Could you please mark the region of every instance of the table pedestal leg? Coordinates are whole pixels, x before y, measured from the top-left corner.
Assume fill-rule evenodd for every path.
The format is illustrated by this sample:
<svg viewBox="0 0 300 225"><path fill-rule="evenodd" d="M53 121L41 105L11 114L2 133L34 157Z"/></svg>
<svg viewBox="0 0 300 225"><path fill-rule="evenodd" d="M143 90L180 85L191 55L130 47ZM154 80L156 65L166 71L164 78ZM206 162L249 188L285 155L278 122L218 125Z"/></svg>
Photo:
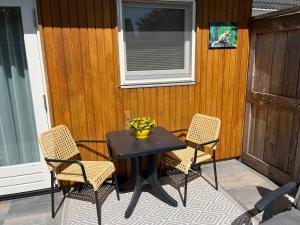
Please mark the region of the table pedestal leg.
<svg viewBox="0 0 300 225"><path fill-rule="evenodd" d="M141 175L140 173L139 158L134 158L132 161L133 165L132 165L135 171L133 171L133 173L135 177L135 186L134 191L129 204L125 212L125 218L129 218L131 215L140 197L144 183L144 179Z"/></svg>
<svg viewBox="0 0 300 225"><path fill-rule="evenodd" d="M150 155L149 157L148 155L149 168L147 176L145 180L141 175L139 162L139 158L134 158L133 161L133 168L136 170L132 172L135 174L135 186L133 194L131 200L127 209L126 210L125 214L125 218L129 218L132 214L135 207L140 197L142 190L143 185L147 183L149 183L151 186L153 190L160 198L160 199L171 206L177 207L177 201L170 196L161 186L159 182L157 174L157 170L156 155Z"/></svg>
<svg viewBox="0 0 300 225"><path fill-rule="evenodd" d="M153 190L163 201L171 206L177 207L177 201L170 196L162 187L159 182L158 177L157 168L156 155L151 155L148 157L149 167L149 174L147 178L148 183L150 184Z"/></svg>

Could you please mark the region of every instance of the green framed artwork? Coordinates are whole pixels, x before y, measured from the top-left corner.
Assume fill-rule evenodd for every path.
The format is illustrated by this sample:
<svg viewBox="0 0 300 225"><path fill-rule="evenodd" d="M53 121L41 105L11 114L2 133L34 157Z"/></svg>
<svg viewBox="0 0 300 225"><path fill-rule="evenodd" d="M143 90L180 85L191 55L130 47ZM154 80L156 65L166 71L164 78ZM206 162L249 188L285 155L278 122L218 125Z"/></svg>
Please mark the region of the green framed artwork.
<svg viewBox="0 0 300 225"><path fill-rule="evenodd" d="M209 48L236 48L237 44L237 27L238 27L237 23L210 23L209 38Z"/></svg>

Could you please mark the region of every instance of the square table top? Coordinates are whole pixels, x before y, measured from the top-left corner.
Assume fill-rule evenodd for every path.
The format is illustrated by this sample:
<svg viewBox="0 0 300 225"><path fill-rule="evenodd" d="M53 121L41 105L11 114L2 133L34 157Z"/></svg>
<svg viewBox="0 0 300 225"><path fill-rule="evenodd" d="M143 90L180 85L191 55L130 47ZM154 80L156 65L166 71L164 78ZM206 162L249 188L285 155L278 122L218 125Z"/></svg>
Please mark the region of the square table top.
<svg viewBox="0 0 300 225"><path fill-rule="evenodd" d="M144 139L138 139L134 136L134 132L131 130L116 131L107 133L107 138L110 143L110 147L114 155L119 159L138 157L149 155L157 154L167 152L174 150L185 149L187 146L187 144L179 139L174 135L162 127L156 126L158 127L151 128L150 133L148 138Z"/></svg>

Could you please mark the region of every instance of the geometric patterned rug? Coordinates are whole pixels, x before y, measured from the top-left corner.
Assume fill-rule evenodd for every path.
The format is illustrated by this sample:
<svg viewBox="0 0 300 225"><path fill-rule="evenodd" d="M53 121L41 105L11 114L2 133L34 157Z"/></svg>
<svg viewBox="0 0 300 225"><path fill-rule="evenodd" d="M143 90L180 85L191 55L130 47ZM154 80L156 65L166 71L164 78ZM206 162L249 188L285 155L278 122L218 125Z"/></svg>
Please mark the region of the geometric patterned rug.
<svg viewBox="0 0 300 225"><path fill-rule="evenodd" d="M182 199L184 175L175 173L169 176L163 177L160 180L163 187L178 203L178 207L172 207L163 202L152 194L146 187L139 200L131 217L127 219L124 218L125 211L131 198L132 192L121 193L120 197L120 201L117 201L116 194L112 186L104 185L100 193L100 201L102 205L102 224L107 225L173 225L177 224L184 225L254 225L259 224L253 219L221 188L217 191L213 186L210 180L205 179L197 174L190 176L188 187L187 207L183 207ZM76 192L71 192L65 200L63 212L63 216L62 225L97 225L97 219L95 206L93 198L94 194L92 190L88 189L84 189L80 194Z"/></svg>

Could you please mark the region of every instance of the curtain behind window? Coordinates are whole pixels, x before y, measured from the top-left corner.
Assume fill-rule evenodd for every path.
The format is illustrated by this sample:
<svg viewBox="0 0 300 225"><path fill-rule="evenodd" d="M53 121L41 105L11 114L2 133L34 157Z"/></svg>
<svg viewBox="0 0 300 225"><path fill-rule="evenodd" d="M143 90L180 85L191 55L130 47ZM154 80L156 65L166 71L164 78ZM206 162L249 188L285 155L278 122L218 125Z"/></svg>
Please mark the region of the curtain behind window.
<svg viewBox="0 0 300 225"><path fill-rule="evenodd" d="M0 7L0 166L6 166L34 162L39 160L39 154L37 141L32 99L29 79L23 34L21 14L20 8L16 7Z"/></svg>

